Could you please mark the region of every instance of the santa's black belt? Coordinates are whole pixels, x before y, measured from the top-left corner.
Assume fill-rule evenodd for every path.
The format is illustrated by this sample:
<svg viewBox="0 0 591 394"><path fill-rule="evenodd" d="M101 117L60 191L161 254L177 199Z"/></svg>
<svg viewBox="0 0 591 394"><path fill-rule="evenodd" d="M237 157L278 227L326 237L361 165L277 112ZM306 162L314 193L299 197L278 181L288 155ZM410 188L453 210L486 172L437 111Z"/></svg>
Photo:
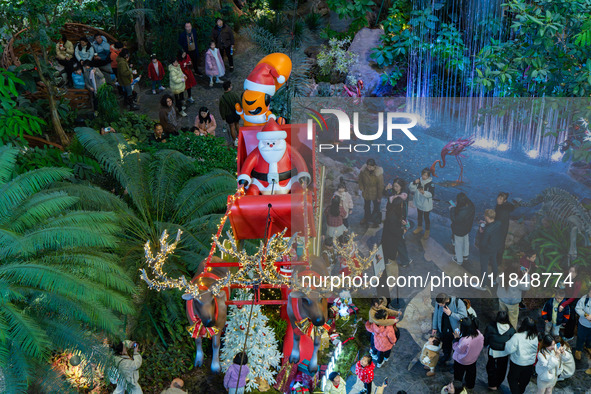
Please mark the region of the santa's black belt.
<svg viewBox="0 0 591 394"><path fill-rule="evenodd" d="M292 170L279 173L279 182L290 179L291 178L297 175L298 173L297 169L292 169ZM254 178L261 180L259 181L269 182L268 179L268 174L258 172L254 170L251 171L251 176Z"/></svg>

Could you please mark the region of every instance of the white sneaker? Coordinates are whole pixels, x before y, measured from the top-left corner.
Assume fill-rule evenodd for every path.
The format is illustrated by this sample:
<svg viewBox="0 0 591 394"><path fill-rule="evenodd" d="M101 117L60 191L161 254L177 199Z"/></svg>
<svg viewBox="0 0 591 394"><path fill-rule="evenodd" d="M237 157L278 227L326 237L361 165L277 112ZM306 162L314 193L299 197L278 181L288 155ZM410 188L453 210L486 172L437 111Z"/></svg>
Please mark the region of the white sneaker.
<svg viewBox="0 0 591 394"><path fill-rule="evenodd" d="M377 368L381 368L385 361L385 359L382 363L378 363L377 366Z"/></svg>
<svg viewBox="0 0 591 394"><path fill-rule="evenodd" d="M191 97L186 100L190 103L195 103L195 100Z"/></svg>
<svg viewBox="0 0 591 394"><path fill-rule="evenodd" d="M183 105L182 108L183 112L187 107Z"/></svg>
<svg viewBox="0 0 591 394"><path fill-rule="evenodd" d="M187 114L184 110L180 112L180 114L182 117L186 117L187 115Z"/></svg>
<svg viewBox="0 0 591 394"><path fill-rule="evenodd" d="M213 87L213 83L214 84L212 79L209 84L210 87Z"/></svg>
<svg viewBox="0 0 591 394"><path fill-rule="evenodd" d="M217 78L216 79L216 83L218 83L222 84L223 82L221 79Z"/></svg>
<svg viewBox="0 0 591 394"><path fill-rule="evenodd" d="M152 90L152 94L155 95L156 95L156 91L154 90Z"/></svg>
<svg viewBox="0 0 591 394"><path fill-rule="evenodd" d="M457 264L461 266L463 263L464 262L459 262L456 257L457 256L452 256L452 260Z"/></svg>
<svg viewBox="0 0 591 394"><path fill-rule="evenodd" d="M166 89L164 86L160 86L159 89L160 90L162 91Z"/></svg>

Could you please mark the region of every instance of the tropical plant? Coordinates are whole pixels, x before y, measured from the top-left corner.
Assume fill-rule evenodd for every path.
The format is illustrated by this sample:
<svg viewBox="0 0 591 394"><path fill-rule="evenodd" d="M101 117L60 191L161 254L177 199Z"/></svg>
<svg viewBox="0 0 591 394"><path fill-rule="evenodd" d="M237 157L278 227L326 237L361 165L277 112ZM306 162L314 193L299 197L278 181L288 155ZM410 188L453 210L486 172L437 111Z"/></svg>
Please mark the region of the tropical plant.
<svg viewBox="0 0 591 394"><path fill-rule="evenodd" d="M0 69L0 142L5 142L11 138L18 137L22 138L24 134L42 134L41 126L47 124L42 119L19 108L17 85L24 85L24 82L8 71Z"/></svg>
<svg viewBox="0 0 591 394"><path fill-rule="evenodd" d="M99 117L104 123L109 124L113 122L116 122L120 119L121 115L119 104L111 86L107 84L105 84L99 88L97 92L97 101L98 105L97 109Z"/></svg>
<svg viewBox="0 0 591 394"><path fill-rule="evenodd" d="M111 133L101 136L91 128L76 128L76 134L81 144L121 186L125 191L123 199L97 187L79 192L80 206L85 209L115 210L124 228L124 235L121 239L124 266L139 280L138 269L144 266L144 244L149 240L152 245L157 245L161 234L165 229L170 233L176 233L179 228L183 231L182 245L166 265L173 275L183 274L190 277L204 257L208 254L211 244L211 236L217 229L221 215L225 211L227 196L236 193L236 177L224 170L213 170L204 175L196 176L195 160L177 151L164 149L151 153L137 151L118 133ZM136 338L149 343L159 339L164 343L177 330L171 322L184 320L184 306L179 294L172 292L154 293L143 285L136 301L143 308L134 323Z"/></svg>
<svg viewBox="0 0 591 394"><path fill-rule="evenodd" d="M371 0L328 0L327 4L330 9L336 12L340 19L347 18L351 20L348 30L351 34L354 34L362 28L368 26L367 13L371 11L372 7L376 6L375 2Z"/></svg>
<svg viewBox="0 0 591 394"><path fill-rule="evenodd" d="M33 381L43 378L48 392L68 392L49 364L52 353L64 351L79 352L94 363L105 365L107 356L90 334L95 331L120 336L123 332L121 315L132 312L130 296L134 289L133 283L118 265L118 258L113 253L118 245L116 216L112 212L76 209L79 198L64 191L49 187L55 182L62 181L72 175L71 170L63 168L41 168L14 176L18 150L8 145L0 147L0 290L2 301L0 305L0 362L6 393L24 392ZM79 186L71 184L70 188L82 190Z"/></svg>
<svg viewBox="0 0 591 394"><path fill-rule="evenodd" d="M357 61L357 55L351 52L348 52L347 49L351 42L349 39L344 39L340 40L336 39L330 39L328 45L323 45L321 50L318 54L317 59L317 63L320 69L319 73L321 77L329 77L332 75L339 75L344 76Z"/></svg>
<svg viewBox="0 0 591 394"><path fill-rule="evenodd" d="M532 245L538 253L538 260L537 265L539 272L565 272L568 266L568 258L570 243L570 230L552 222L548 228L539 228L534 235ZM586 268L591 260L591 247L581 246L577 246L578 255L576 259L570 263L578 265Z"/></svg>

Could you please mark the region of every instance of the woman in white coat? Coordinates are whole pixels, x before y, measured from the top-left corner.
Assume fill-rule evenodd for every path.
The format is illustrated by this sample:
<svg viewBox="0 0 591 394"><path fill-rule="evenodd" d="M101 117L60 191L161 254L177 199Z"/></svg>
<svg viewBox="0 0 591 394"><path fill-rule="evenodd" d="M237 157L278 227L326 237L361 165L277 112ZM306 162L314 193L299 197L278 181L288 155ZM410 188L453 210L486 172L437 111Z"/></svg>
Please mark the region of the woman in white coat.
<svg viewBox="0 0 591 394"><path fill-rule="evenodd" d="M115 346L115 363L119 375L117 381L117 386L113 394L122 394L126 393L135 394L144 394L138 382L139 380L139 369L142 364L142 360L137 343L129 340L126 340ZM128 353L133 348L133 357L130 357Z"/></svg>
<svg viewBox="0 0 591 394"><path fill-rule="evenodd" d="M538 358L535 369L537 374L537 380L538 394L551 394L560 373L562 356L564 353L565 348L563 347L556 348L556 343L552 335L545 334L542 339L540 350L538 354Z"/></svg>

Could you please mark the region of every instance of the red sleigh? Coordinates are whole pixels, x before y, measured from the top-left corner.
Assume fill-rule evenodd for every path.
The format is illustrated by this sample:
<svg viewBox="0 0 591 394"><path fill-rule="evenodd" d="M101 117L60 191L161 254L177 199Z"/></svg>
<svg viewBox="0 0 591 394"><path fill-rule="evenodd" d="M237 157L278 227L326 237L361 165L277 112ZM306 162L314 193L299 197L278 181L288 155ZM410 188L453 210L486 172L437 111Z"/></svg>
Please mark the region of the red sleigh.
<svg viewBox="0 0 591 394"><path fill-rule="evenodd" d="M292 148L300 153L307 164L311 179L306 192L275 195L246 195L235 202L229 216L232 228L236 239L262 239L271 234L280 232L287 228L285 236L290 236L296 232L305 237L306 225L309 230L308 236L313 237L317 234L314 224L314 211L316 175L315 160L315 147L314 132L312 140L307 140L307 124L286 124L281 126L287 133L286 141ZM259 145L255 134L261 130L262 126L241 127L238 142L237 166L239 174L246 157ZM270 228L267 228L267 219L270 215Z"/></svg>

